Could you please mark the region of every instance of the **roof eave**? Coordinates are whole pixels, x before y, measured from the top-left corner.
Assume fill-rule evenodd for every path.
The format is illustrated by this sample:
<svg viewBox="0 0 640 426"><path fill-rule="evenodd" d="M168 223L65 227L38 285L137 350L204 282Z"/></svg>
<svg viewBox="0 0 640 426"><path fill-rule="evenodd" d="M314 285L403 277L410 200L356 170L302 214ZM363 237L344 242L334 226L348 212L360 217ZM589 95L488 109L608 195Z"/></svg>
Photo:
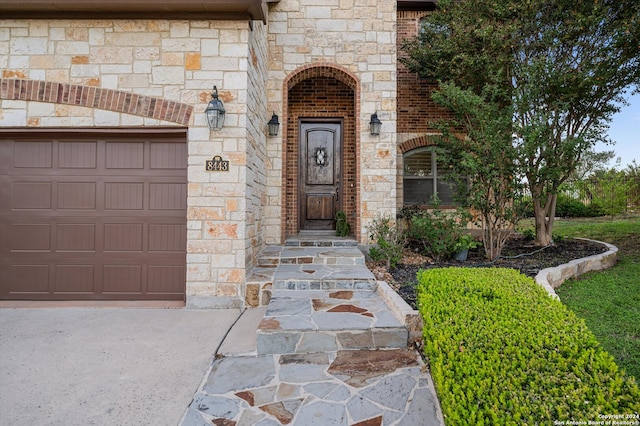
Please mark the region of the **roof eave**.
<svg viewBox="0 0 640 426"><path fill-rule="evenodd" d="M207 19L230 20L258 20L266 22L267 14L267 8L265 0L116 0L103 1L99 0L4 0L0 4L0 16L5 19Z"/></svg>

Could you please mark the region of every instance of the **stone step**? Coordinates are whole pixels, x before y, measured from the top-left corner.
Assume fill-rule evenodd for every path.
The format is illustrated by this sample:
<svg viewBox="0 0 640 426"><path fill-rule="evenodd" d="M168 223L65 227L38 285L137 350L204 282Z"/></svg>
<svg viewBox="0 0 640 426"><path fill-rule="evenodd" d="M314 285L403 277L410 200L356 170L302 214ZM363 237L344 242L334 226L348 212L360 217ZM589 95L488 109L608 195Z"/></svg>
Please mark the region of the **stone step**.
<svg viewBox="0 0 640 426"><path fill-rule="evenodd" d="M269 303L272 289L289 290L323 290L342 289L365 290L375 291L377 287L377 281L373 275L366 266L364 254L356 247L301 247L267 246L258 257L258 264L247 277L245 287L245 303L249 306L263 306Z"/></svg>
<svg viewBox="0 0 640 426"><path fill-rule="evenodd" d="M335 265L365 265L365 259L364 254L356 247L308 247L268 246L258 255L257 267L275 267L281 264L312 264Z"/></svg>
<svg viewBox="0 0 640 426"><path fill-rule="evenodd" d="M359 290L344 290L328 291L316 290L302 291L274 290L269 305L257 331L257 351L259 355L268 354L307 353L342 350L406 348L408 343L408 330L395 316L382 298L375 291Z"/></svg>
<svg viewBox="0 0 640 426"><path fill-rule="evenodd" d="M286 239L285 246L304 247L353 247L357 246L357 241L352 237L339 237L335 235L335 231L302 231L296 236L291 236Z"/></svg>
<svg viewBox="0 0 640 426"><path fill-rule="evenodd" d="M364 290L375 291L377 286L377 281L375 277L365 265L334 265L312 264L280 264L276 270L273 277L273 289L280 290L324 290L343 289Z"/></svg>

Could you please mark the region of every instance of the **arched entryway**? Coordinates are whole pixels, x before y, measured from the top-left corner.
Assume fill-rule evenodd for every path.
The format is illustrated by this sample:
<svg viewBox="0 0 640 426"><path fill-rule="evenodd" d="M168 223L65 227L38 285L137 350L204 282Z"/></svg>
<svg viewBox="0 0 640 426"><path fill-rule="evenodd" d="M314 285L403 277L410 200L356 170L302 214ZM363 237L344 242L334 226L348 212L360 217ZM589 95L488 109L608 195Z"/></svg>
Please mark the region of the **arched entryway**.
<svg viewBox="0 0 640 426"><path fill-rule="evenodd" d="M335 230L335 213L340 210L345 211L352 230L358 229L359 191L358 137L359 83L356 77L346 70L330 64L316 64L304 67L291 74L284 83L286 123L283 141L283 159L284 175L283 188L284 200L282 217L284 236L296 235L302 230Z"/></svg>

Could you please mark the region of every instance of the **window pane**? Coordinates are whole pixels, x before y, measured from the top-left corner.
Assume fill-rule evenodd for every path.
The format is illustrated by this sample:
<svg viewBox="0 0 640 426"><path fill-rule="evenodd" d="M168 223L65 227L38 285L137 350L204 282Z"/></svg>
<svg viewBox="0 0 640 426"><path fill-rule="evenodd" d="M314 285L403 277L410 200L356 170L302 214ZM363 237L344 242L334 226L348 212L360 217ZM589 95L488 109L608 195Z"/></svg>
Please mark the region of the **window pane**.
<svg viewBox="0 0 640 426"><path fill-rule="evenodd" d="M455 193L455 186L453 182L444 180L437 180L437 188L438 196L440 200L443 204L448 205L455 204L455 199L454 201Z"/></svg>
<svg viewBox="0 0 640 426"><path fill-rule="evenodd" d="M422 179L411 178L403 180L403 185L404 205L424 205L428 204L432 201L433 191L433 179L426 178Z"/></svg>
<svg viewBox="0 0 640 426"><path fill-rule="evenodd" d="M427 150L423 150L404 157L404 176L432 176L432 151Z"/></svg>
<svg viewBox="0 0 640 426"><path fill-rule="evenodd" d="M440 24L429 22L428 18L421 18L420 21L420 35L424 36L432 34L441 35L446 37L450 36L451 32L450 28L444 24Z"/></svg>

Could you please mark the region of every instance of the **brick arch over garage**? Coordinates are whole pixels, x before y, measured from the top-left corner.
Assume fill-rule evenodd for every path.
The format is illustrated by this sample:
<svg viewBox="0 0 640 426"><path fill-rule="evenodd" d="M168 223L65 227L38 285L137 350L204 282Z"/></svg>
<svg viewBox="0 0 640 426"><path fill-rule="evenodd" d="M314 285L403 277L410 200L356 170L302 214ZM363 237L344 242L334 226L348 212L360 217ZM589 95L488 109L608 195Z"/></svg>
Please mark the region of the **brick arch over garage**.
<svg viewBox="0 0 640 426"><path fill-rule="evenodd" d="M298 117L309 118L344 117L343 141L342 184L341 200L352 230L358 230L360 225L360 198L359 194L360 180L360 119L360 81L354 73L338 65L324 62L310 64L300 67L288 75L283 82L283 115L284 120L282 146L283 159L282 190L283 197L281 218L282 240L299 231L298 214L298 193L297 188L298 176ZM310 102L301 110L300 93L309 93ZM349 105L344 105L348 97Z"/></svg>
<svg viewBox="0 0 640 426"><path fill-rule="evenodd" d="M149 96L140 95L128 92L74 84L49 82L38 80L14 79L0 79L0 99L45 102L79 106L105 110L167 121L186 126L189 122L193 111L193 106L187 104Z"/></svg>

